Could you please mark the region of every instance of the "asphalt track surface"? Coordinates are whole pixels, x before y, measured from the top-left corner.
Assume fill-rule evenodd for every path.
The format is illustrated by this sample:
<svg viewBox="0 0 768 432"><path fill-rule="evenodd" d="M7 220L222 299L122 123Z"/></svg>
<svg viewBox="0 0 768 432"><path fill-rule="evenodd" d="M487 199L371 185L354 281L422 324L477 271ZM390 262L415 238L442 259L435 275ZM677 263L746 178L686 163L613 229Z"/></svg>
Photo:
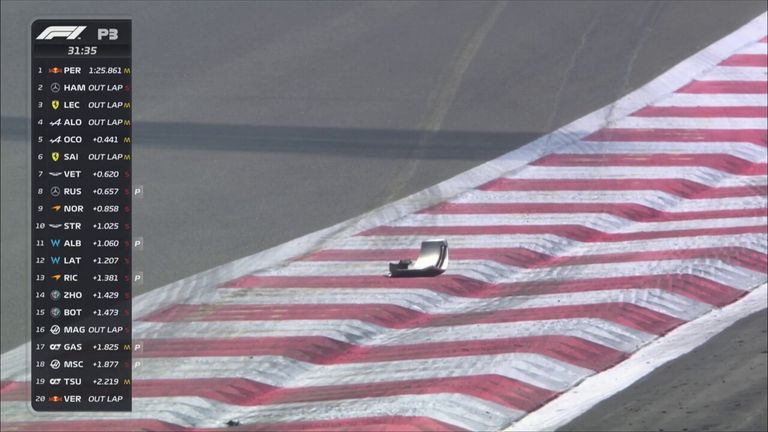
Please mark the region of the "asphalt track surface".
<svg viewBox="0 0 768 432"><path fill-rule="evenodd" d="M147 239L145 251L136 254L135 269L144 271L148 283L133 290L138 294L339 222L424 188L509 151L621 97L766 10L764 2L696 3L589 3L571 2L511 3L502 8L492 3L214 3L2 2L2 38L2 352L27 341L26 237L27 215L27 30L33 18L51 16L127 15L134 19L134 183L145 185L145 197L135 203L134 233Z"/></svg>

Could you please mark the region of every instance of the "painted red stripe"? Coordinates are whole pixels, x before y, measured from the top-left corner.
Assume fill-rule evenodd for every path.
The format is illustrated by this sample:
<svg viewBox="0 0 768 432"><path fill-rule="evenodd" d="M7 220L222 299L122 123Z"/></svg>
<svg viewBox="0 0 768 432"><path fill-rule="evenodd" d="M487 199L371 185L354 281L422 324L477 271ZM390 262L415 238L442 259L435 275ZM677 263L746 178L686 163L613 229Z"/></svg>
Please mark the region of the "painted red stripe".
<svg viewBox="0 0 768 432"><path fill-rule="evenodd" d="M31 392L30 382L26 381L0 381L0 400L5 402L14 401L27 401Z"/></svg>
<svg viewBox="0 0 768 432"><path fill-rule="evenodd" d="M451 260L488 260L523 268L537 268L607 263L622 263L640 261L654 261L688 259L716 259L732 265L744 267L757 272L766 272L768 265L768 255L751 249L740 247L725 247L723 248L705 248L678 250L667 250L570 256L553 256L523 248L451 248L450 253ZM415 258L418 254L418 249L327 249L302 258L304 261L395 261L406 257Z"/></svg>
<svg viewBox="0 0 768 432"><path fill-rule="evenodd" d="M319 304L311 305L279 304L261 305L177 304L142 318L146 322L217 321L274 321L312 319L320 320L325 319L350 319L361 320L392 328L409 328L418 323L423 324L431 315L390 304Z"/></svg>
<svg viewBox="0 0 768 432"><path fill-rule="evenodd" d="M458 427L426 417L408 416L382 416L380 417L366 417L316 421L299 422L246 424L240 426L216 428L190 428L162 421L146 419L114 420L37 421L31 422L4 422L0 428L3 431L46 431L69 432L107 432L152 431L162 432L170 431L211 432L272 431L277 432L300 431L358 431L362 432L373 431L409 432L414 431L462 431Z"/></svg>
<svg viewBox="0 0 768 432"><path fill-rule="evenodd" d="M363 346L354 345L323 337L243 337L219 339L147 339L142 341L143 349L133 355L142 358L157 358L225 356L283 356L310 363L324 365L358 363L369 363L404 360L465 357L484 355L495 355L520 352L539 354L581 367L597 371L611 367L626 358L628 354L581 338L559 335L425 343L389 346L385 345Z"/></svg>
<svg viewBox="0 0 768 432"><path fill-rule="evenodd" d="M533 166L621 166L642 167L646 166L669 167L707 167L733 174L739 174L755 165L765 166L766 164L756 164L734 156L725 154L669 154L664 153L660 154L551 154L543 157L531 163Z"/></svg>
<svg viewBox="0 0 768 432"><path fill-rule="evenodd" d="M494 214L527 214L550 213L592 213L609 214L638 222L656 222L694 220L753 217L762 217L766 215L766 209L762 208L749 209L717 210L682 212L668 212L638 204L597 203L459 203L447 202L419 211L422 214L464 214L471 215Z"/></svg>
<svg viewBox="0 0 768 432"><path fill-rule="evenodd" d="M722 117L729 118L763 118L768 117L768 108L756 106L654 106L647 106L633 113L632 116L641 117L670 117L701 118Z"/></svg>
<svg viewBox="0 0 768 432"><path fill-rule="evenodd" d="M663 334L684 322L667 315L629 303L618 303L572 305L448 314L435 314L425 313L391 304L302 304L264 305L216 305L212 304L194 305L182 304L173 306L141 319L150 322L232 321L258 321L319 320L347 319L358 320L393 329L402 329L529 321L536 321L575 318L599 318L654 334Z"/></svg>
<svg viewBox="0 0 768 432"><path fill-rule="evenodd" d="M764 81L693 81L677 91L677 93L702 94L764 94L768 93L768 82Z"/></svg>
<svg viewBox="0 0 768 432"><path fill-rule="evenodd" d="M761 54L737 54L728 58L720 63L720 65L725 66L737 66L760 67L768 67L768 56Z"/></svg>
<svg viewBox="0 0 768 432"><path fill-rule="evenodd" d="M596 243L605 242L618 242L667 238L746 234L751 233L766 233L766 225L728 227L722 228L703 228L683 230L654 231L623 233L607 233L591 228L579 225L495 225L493 226L382 226L365 231L358 235L365 236L429 235L516 235L551 234L582 242Z"/></svg>
<svg viewBox="0 0 768 432"><path fill-rule="evenodd" d="M768 174L768 164L763 163L761 164L754 164L751 166L746 168L740 175L751 176L756 176L760 175L764 176Z"/></svg>
<svg viewBox="0 0 768 432"><path fill-rule="evenodd" d="M649 129L627 128L603 128L582 139L586 141L621 141L644 142L746 142L766 147L768 142L765 129Z"/></svg>
<svg viewBox="0 0 768 432"><path fill-rule="evenodd" d="M734 197L751 196L765 196L768 192L768 187L762 186L713 187L685 179L652 179L568 179L564 180L499 178L478 187L479 190L490 191L543 191L620 190L657 190L685 198L693 198L700 199Z"/></svg>
<svg viewBox="0 0 768 432"><path fill-rule="evenodd" d="M314 402L407 395L419 395L448 393L468 395L499 404L514 409L528 412L540 407L543 403L555 397L557 393L513 379L497 375L473 375L465 376L339 385L316 386L296 388L280 388L240 378L178 379L136 380L133 386L133 397L158 397L195 396L219 401L229 404L243 406L276 405L280 404Z"/></svg>
<svg viewBox="0 0 768 432"><path fill-rule="evenodd" d="M142 340L142 350L133 354L137 357L200 357L217 356L221 357L238 356L270 356L275 355L284 356L306 362L312 362L335 357L355 346L333 339L316 336L297 336L293 337L265 337L261 338L247 337L242 337L218 339L183 338L165 339L148 339Z"/></svg>
<svg viewBox="0 0 768 432"><path fill-rule="evenodd" d="M360 289L373 288L404 288L425 289L456 296L475 298L488 298L515 295L531 295L589 291L611 289L629 289L656 288L665 289L716 306L724 306L741 297L746 292L703 278L688 274L669 274L610 278L573 279L558 281L528 282L494 284L475 280L462 276L450 275L437 278L390 278L383 276L268 276L246 275L223 284L220 288L245 288L249 289L268 288L356 288Z"/></svg>

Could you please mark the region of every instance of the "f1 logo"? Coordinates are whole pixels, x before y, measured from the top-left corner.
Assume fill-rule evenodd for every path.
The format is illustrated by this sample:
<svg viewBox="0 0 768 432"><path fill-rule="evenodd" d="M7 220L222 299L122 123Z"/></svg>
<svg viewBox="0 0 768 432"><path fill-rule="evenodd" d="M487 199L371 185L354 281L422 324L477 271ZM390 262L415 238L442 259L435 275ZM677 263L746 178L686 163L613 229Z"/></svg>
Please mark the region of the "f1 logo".
<svg viewBox="0 0 768 432"><path fill-rule="evenodd" d="M65 38L69 40L74 40L85 30L86 26L49 26L38 35L36 39L39 40L48 40L61 37Z"/></svg>
<svg viewBox="0 0 768 432"><path fill-rule="evenodd" d="M98 28L97 31L97 38L98 40L102 40L105 35L110 40L116 40L118 37L118 30L115 28L111 28L107 29L105 28Z"/></svg>

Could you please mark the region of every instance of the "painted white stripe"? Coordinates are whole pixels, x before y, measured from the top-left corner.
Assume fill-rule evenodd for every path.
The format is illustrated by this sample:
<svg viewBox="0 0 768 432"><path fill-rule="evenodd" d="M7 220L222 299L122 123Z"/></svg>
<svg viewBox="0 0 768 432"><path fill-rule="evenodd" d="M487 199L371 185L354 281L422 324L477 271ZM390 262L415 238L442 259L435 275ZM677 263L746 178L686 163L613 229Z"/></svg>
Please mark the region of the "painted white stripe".
<svg viewBox="0 0 768 432"><path fill-rule="evenodd" d="M134 379L175 379L242 378L284 388L296 388L316 386L351 385L397 381L444 378L488 374L495 374L554 391L563 391L587 376L593 374L592 370L580 367L542 355L531 353L508 353L506 354L389 361L379 362L318 365L280 356L192 357L178 358L142 358L142 366L134 374Z"/></svg>
<svg viewBox="0 0 768 432"><path fill-rule="evenodd" d="M525 169L504 177L515 179L545 179L549 180L568 179L638 179L671 178L685 179L714 187L746 186L751 185L768 185L768 177L764 175L748 176L731 175L725 172L706 167L629 167L611 166L589 167L527 166Z"/></svg>
<svg viewBox="0 0 768 432"><path fill-rule="evenodd" d="M714 153L731 155L755 163L764 163L768 158L765 148L751 143L738 142L732 143L723 143L700 145L693 145L689 143L673 142L617 142L585 141L562 150L557 154L654 154L658 153L687 154L694 155L704 153Z"/></svg>
<svg viewBox="0 0 768 432"><path fill-rule="evenodd" d="M753 43L742 49L737 52L737 54L759 54L764 55L768 54L768 44L762 43Z"/></svg>
<svg viewBox="0 0 768 432"><path fill-rule="evenodd" d="M382 345L394 346L423 343L494 339L529 336L563 335L577 337L621 351L630 352L652 339L654 335L605 320L593 318L575 318L505 323L478 324L407 329L392 329L356 320L312 320L266 321L188 322L170 323L136 322L134 328L134 339L175 338L219 338L223 335L230 337L269 337L314 336L325 337L347 343L369 346Z"/></svg>
<svg viewBox="0 0 768 432"><path fill-rule="evenodd" d="M28 368L31 357L28 357L26 348L30 345L28 343L2 354L2 366L0 369L0 376L3 381L30 381L29 375L30 376Z"/></svg>
<svg viewBox="0 0 768 432"><path fill-rule="evenodd" d="M716 118L660 117L639 117L629 116L611 123L608 127L612 128L647 129L764 129L768 128L768 119L764 118Z"/></svg>
<svg viewBox="0 0 768 432"><path fill-rule="evenodd" d="M459 275L479 281L492 283L521 282L541 282L549 280L557 280L654 275L671 274L690 274L702 277L739 289L745 289L750 286L755 286L765 280L765 274L724 263L714 269L710 259L690 259L686 260L642 261L635 262L580 265L527 269L501 264L493 261L475 260L452 260L446 275ZM283 268L265 271L258 274L266 276L371 276L382 275L386 269L384 263L375 261L341 262L332 261L324 262L296 262Z"/></svg>
<svg viewBox="0 0 768 432"><path fill-rule="evenodd" d="M763 225L768 224L768 217L754 217L719 219L709 219L680 221L636 222L613 215L584 213L544 213L540 214L520 214L508 215L490 214L481 216L461 214L413 214L391 223L386 226L428 227L433 226L470 226L535 225L578 225L609 233L653 232L662 231L737 227Z"/></svg>
<svg viewBox="0 0 768 432"><path fill-rule="evenodd" d="M758 106L763 107L768 106L768 102L764 94L700 94L674 93L653 103L653 106L690 106L694 107L703 106Z"/></svg>
<svg viewBox="0 0 768 432"><path fill-rule="evenodd" d="M543 253L562 255L618 253L685 249L711 247L744 247L763 253L768 252L768 235L759 233L747 234L669 238L597 243L584 243L550 234L534 235L446 235L440 237L446 239L452 248L486 248L521 247ZM423 236L368 236L354 237L331 245L331 247L341 249L404 249L417 247Z"/></svg>
<svg viewBox="0 0 768 432"><path fill-rule="evenodd" d="M138 419L151 418L187 427L212 428L223 428L228 420L237 419L242 424L308 421L377 416L414 416L429 417L470 430L496 430L521 417L524 413L476 397L459 394L439 394L435 395L409 395L367 398L339 401L308 402L261 406L235 406L212 400L194 397L135 398L133 402L133 412L111 412L107 413L77 412L36 414L35 420L48 421L62 421L104 419ZM3 422L30 421L31 414L26 403L22 402L3 403ZM338 409L343 405L343 417Z"/></svg>
<svg viewBox="0 0 768 432"><path fill-rule="evenodd" d="M698 78L698 80L705 81L711 80L714 81L729 81L733 80L740 81L764 81L768 80L768 68L764 67L722 66L716 66L707 73Z"/></svg>
<svg viewBox="0 0 768 432"><path fill-rule="evenodd" d="M249 305L322 304L345 305L368 304L390 304L425 313L436 314L459 314L537 308L612 303L629 303L687 321L699 316L711 309L709 305L697 301L662 289L628 289L580 292L563 294L552 294L532 296L511 296L499 298L482 299L459 297L422 289L362 289L341 288L337 289L284 289L239 291L237 298L227 289L220 290L223 297L214 304L204 303L214 311L216 305L223 304Z"/></svg>
<svg viewBox="0 0 768 432"><path fill-rule="evenodd" d="M765 196L753 196L729 198L695 199L687 199L659 191L512 191L481 191L475 190L466 193L449 201L453 203L469 203L488 204L511 203L607 203L639 204L662 211L682 212L722 210L765 209L768 202Z"/></svg>
<svg viewBox="0 0 768 432"><path fill-rule="evenodd" d="M721 228L764 225L768 224L768 218L762 217L753 217L751 218L739 218L704 220L674 221L641 223L628 224L611 232L621 233L642 232L650 232L674 230L696 229Z"/></svg>

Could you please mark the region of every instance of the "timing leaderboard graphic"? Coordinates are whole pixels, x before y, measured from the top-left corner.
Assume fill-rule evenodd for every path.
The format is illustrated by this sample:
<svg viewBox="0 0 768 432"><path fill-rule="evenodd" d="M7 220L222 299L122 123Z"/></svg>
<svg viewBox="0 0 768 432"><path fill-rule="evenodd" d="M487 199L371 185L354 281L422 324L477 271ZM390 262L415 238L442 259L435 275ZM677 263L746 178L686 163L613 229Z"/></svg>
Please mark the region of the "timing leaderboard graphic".
<svg viewBox="0 0 768 432"><path fill-rule="evenodd" d="M40 411L126 411L131 409L132 346L131 335L132 232L131 227L132 198L131 161L131 20L37 20L32 24L31 105L32 173L31 322L32 339L31 368L32 381L31 402L34 409Z"/></svg>

